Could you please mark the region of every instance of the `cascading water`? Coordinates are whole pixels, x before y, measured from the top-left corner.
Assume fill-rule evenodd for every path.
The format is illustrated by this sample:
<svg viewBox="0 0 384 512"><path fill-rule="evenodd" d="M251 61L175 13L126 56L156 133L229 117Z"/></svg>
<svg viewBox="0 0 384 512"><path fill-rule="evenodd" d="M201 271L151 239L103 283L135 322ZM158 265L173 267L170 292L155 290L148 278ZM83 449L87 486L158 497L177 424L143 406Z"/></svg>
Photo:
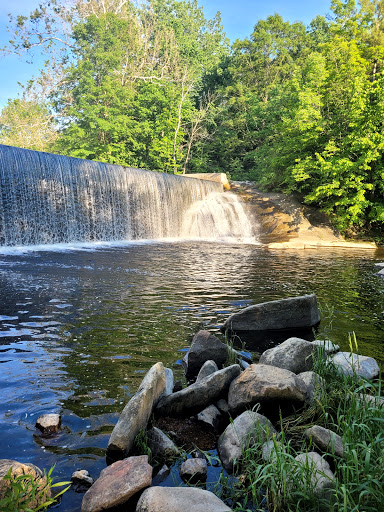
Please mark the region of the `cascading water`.
<svg viewBox="0 0 384 512"><path fill-rule="evenodd" d="M5 246L84 242L191 237L216 238L252 238L250 224L237 198L232 194L222 193L222 187L219 183L154 172L5 146L0 146L0 245ZM246 224L248 231L243 232Z"/></svg>

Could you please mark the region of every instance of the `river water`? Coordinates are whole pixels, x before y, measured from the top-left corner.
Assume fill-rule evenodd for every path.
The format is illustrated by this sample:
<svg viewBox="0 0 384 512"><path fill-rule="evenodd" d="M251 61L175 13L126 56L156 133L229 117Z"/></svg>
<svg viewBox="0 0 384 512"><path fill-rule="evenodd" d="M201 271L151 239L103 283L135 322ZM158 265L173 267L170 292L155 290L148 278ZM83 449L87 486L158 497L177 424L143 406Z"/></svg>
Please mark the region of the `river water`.
<svg viewBox="0 0 384 512"><path fill-rule="evenodd" d="M301 251L270 251L258 245L174 241L167 243L139 243L85 250L18 252L0 253L0 384L1 388L0 421L1 441L0 458L10 458L48 468L55 464L54 476L67 481L75 469L86 469L96 478L105 464L105 451L110 433L126 401L137 388L144 374L153 363L162 361L174 370L178 379L182 376L181 361L194 333L203 328L216 333L229 314L251 304L308 293L316 292L322 311L321 333L348 350L348 332L356 332L360 353L374 356L384 368L384 281L377 273L376 261L383 261L383 255L368 251L335 250ZM61 412L63 430L56 437L44 438L34 427L37 416L49 412ZM64 512L79 510L82 495L69 490L59 508Z"/></svg>

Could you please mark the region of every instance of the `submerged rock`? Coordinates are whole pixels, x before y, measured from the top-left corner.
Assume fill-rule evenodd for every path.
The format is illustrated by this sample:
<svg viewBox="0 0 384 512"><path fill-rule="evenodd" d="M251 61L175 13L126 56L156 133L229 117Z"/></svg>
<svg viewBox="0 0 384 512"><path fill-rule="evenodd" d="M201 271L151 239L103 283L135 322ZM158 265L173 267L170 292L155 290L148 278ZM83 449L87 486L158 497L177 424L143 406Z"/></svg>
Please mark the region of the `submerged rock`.
<svg viewBox="0 0 384 512"><path fill-rule="evenodd" d="M202 489L190 487L152 487L145 490L139 500L136 508L136 512L231 512L231 509L227 506L216 496L211 492Z"/></svg>
<svg viewBox="0 0 384 512"><path fill-rule="evenodd" d="M338 371L348 376L359 376L369 380L371 380L379 376L380 372L380 369L376 360L371 357L363 356L348 352L339 352L331 358Z"/></svg>
<svg viewBox="0 0 384 512"><path fill-rule="evenodd" d="M266 364L288 370L296 374L312 370L313 366L313 355L317 350L314 344L306 340L294 337L288 339L276 347L266 350L261 356L259 362L261 364Z"/></svg>
<svg viewBox="0 0 384 512"><path fill-rule="evenodd" d="M46 414L39 416L37 420L35 426L45 434L50 434L57 433L60 427L61 423L61 418L60 414L50 413L52 414Z"/></svg>
<svg viewBox="0 0 384 512"><path fill-rule="evenodd" d="M37 508L49 498L51 497L51 491L49 486L48 488L47 480L44 476L43 472L36 466L30 463L22 463L15 460L7 459L0 459L0 500L4 497L8 487L9 487L9 481L4 479L4 477L12 467L11 474L12 477L17 477L25 475L30 475L33 479L34 483L38 484L34 499L29 503L29 507Z"/></svg>
<svg viewBox="0 0 384 512"><path fill-rule="evenodd" d="M113 430L108 445L107 456L112 459L120 459L126 457L129 453L133 445L134 440L139 431L146 428L148 421L154 407L165 390L165 386L166 378L163 364L159 362L152 366L144 378L138 390L129 401L123 410L118 421Z"/></svg>
<svg viewBox="0 0 384 512"><path fill-rule="evenodd" d="M261 445L271 437L276 431L269 419L258 413L251 411L245 411L232 422L226 429L219 439L218 444L218 452L224 468L228 471L232 471L235 461L240 461L245 450L257 443Z"/></svg>
<svg viewBox="0 0 384 512"><path fill-rule="evenodd" d="M273 301L250 306L230 316L223 325L222 329L232 331L258 331L288 329L299 328L308 328L316 326L320 321L320 313L318 308L316 296L313 294Z"/></svg>
<svg viewBox="0 0 384 512"><path fill-rule="evenodd" d="M81 512L99 512L125 503L135 494L142 489L151 485L152 475L152 468L148 463L148 457L144 455L136 457L130 457L121 461L116 462L102 470L99 477L88 491L84 495L81 508Z"/></svg>
<svg viewBox="0 0 384 512"><path fill-rule="evenodd" d="M188 459L181 465L179 473L181 478L185 481L192 481L196 482L205 480L207 475L207 461L203 458L191 458L193 459Z"/></svg>
<svg viewBox="0 0 384 512"><path fill-rule="evenodd" d="M187 417L199 413L204 408L216 401L223 395L225 395L231 383L241 372L239 365L232 365L216 372L178 392L161 399L156 408L156 413L161 416L182 417Z"/></svg>
<svg viewBox="0 0 384 512"><path fill-rule="evenodd" d="M227 346L220 341L216 336L212 335L209 331L201 330L194 337L190 349L182 361L185 373L188 378L196 377L202 367L206 361L210 360L215 362L218 368L222 368L227 358Z"/></svg>
<svg viewBox="0 0 384 512"><path fill-rule="evenodd" d="M339 457L343 457L344 453L344 447L342 438L337 434L331 430L325 428L317 425L315 425L305 431L305 436L308 440L312 439L315 444L321 451L330 453L334 454Z"/></svg>

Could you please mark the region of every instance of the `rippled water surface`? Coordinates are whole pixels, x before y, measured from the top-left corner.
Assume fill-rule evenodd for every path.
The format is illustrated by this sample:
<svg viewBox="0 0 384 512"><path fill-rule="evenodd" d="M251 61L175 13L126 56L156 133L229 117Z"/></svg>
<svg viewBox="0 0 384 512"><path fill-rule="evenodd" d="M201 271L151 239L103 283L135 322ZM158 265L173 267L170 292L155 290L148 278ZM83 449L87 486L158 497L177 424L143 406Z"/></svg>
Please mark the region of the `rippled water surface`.
<svg viewBox="0 0 384 512"><path fill-rule="evenodd" d="M179 378L182 373L180 363L194 333L201 327L216 332L228 315L246 306L268 300L315 292L323 311L320 330L348 350L348 331L355 331L361 353L377 358L383 368L384 282L374 264L382 260L378 253L341 251L272 252L255 245L200 243L140 244L94 251L40 252L0 255L0 381L1 391L0 416L1 442L0 457L28 461L47 468L56 463L55 474L59 479L69 479L74 470L85 468L96 478L105 464L104 457L109 435L124 404L137 387L147 369L158 359L173 368ZM37 416L49 412L61 412L63 428L57 437L43 438L34 426ZM60 506L61 512L79 510L82 495L69 490Z"/></svg>

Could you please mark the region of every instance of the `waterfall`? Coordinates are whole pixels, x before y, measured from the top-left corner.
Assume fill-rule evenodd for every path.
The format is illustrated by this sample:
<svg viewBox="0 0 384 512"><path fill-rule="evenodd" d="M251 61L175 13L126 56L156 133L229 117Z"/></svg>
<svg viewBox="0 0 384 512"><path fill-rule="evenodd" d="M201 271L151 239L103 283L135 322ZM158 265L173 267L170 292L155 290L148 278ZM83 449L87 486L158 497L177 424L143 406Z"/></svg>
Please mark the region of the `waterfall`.
<svg viewBox="0 0 384 512"><path fill-rule="evenodd" d="M234 194L223 193L221 184L214 182L68 157L7 146L0 146L0 246L6 246L85 242L194 237L211 238L242 237L238 224L245 225L245 213L240 214L241 206Z"/></svg>

